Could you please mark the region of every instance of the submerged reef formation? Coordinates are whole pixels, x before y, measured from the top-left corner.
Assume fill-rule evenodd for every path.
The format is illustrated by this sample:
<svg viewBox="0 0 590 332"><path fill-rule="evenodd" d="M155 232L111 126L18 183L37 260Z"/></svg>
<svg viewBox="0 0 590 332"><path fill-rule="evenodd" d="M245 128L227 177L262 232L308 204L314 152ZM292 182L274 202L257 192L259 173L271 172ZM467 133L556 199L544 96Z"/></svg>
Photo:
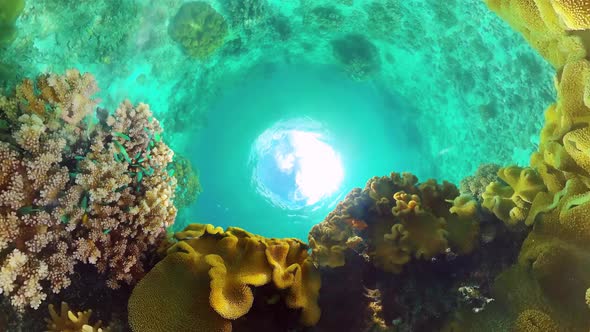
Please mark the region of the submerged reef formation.
<svg viewBox="0 0 590 332"><path fill-rule="evenodd" d="M323 287L320 294L321 308L349 305L359 312L358 316L342 319L333 311L326 309L318 324L321 331L435 331L443 328L445 317L464 306L478 312L484 310L493 299L489 296L489 287L495 276L514 263L516 254L523 238L522 233L511 231L502 221L481 210L478 202L470 195L461 195L455 186L447 182L439 184L432 180L421 183L410 173L393 173L387 177L375 177L369 180L364 189L354 188L321 223L313 227L309 235L312 258L320 266ZM344 293L338 289L348 289Z"/></svg>
<svg viewBox="0 0 590 332"><path fill-rule="evenodd" d="M555 85L557 92L557 102L549 106L545 112L545 123L541 132L539 148L531 157L530 168L511 166L500 169L498 175L504 182L491 182L486 189L483 205L508 224L528 226L529 232L523 244L516 264L499 275L492 287L492 296L497 300L480 313L458 312L448 327L448 331L495 331L499 328L516 331L588 331L590 327L590 314L587 303L587 290L590 283L590 223L588 218L590 211L590 165L587 150L590 145L588 116L590 109L588 94L590 83L590 63L587 56L589 51L587 39L590 26L587 15L590 8L587 2L552 0L554 1L488 0L488 5L518 30L557 70Z"/></svg>
<svg viewBox="0 0 590 332"><path fill-rule="evenodd" d="M112 114L101 108L94 117L98 100L92 97L99 89L92 75L70 70L63 75L43 74L34 81L25 79L11 96L0 96L0 294L9 300L16 309L38 308L50 292L58 293L71 284L71 278L78 264L92 264L110 288L118 288L121 283L134 284L144 273L144 255L165 232L165 228L174 222L176 211L173 201L177 180L168 173L167 168L174 154L161 139L162 130L146 104L132 105L126 101Z"/></svg>
<svg viewBox="0 0 590 332"><path fill-rule="evenodd" d="M373 177L362 191L359 187L350 192L326 218L323 222L313 227L309 236L309 241L315 262L321 266L337 267L345 265L344 254L345 249L352 249L366 256L376 266L393 273L401 272L404 265L414 259L430 260L436 256L445 253L468 254L476 247L479 230L479 226L476 201L471 196L460 196L456 187L450 183L437 184L433 179L418 185L418 179L410 173L393 173L388 177Z"/></svg>
<svg viewBox="0 0 590 332"><path fill-rule="evenodd" d="M168 33L173 40L182 46L183 51L188 55L200 59L205 59L212 55L217 49L223 45L224 40L228 33L227 24L223 16L216 11L211 5L206 2L200 1L184 3L179 9L177 13L172 19L168 28Z"/></svg>
<svg viewBox="0 0 590 332"><path fill-rule="evenodd" d="M177 180L177 185L175 195L175 205L178 210L189 206L195 202L202 191L202 189L197 172L189 159L176 153L169 167L174 176Z"/></svg>
<svg viewBox="0 0 590 332"><path fill-rule="evenodd" d="M269 12L269 3L265 0L223 0L222 3L225 11L228 15L231 26L235 28L240 27L247 31L262 23L263 23Z"/></svg>
<svg viewBox="0 0 590 332"><path fill-rule="evenodd" d="M351 77L356 80L366 80L380 69L380 57L378 48L367 38L360 34L352 33L343 37L332 40L331 44L334 57L344 68Z"/></svg>
<svg viewBox="0 0 590 332"><path fill-rule="evenodd" d="M293 320L288 320L283 316L296 312L302 325L309 326L316 324L320 317L320 309L317 302L320 285L320 276L307 253L308 247L301 241L294 239L269 239L249 233L239 228L230 227L225 230L208 224L190 224L184 231L174 234L174 240L166 250L165 256L136 286L129 301L129 321L133 331L231 331L233 326L238 330L249 326L259 331L285 330ZM267 316L270 311L274 317Z"/></svg>
<svg viewBox="0 0 590 332"><path fill-rule="evenodd" d="M11 42L14 38L16 33L15 22L20 15L24 8L25 4L25 0L0 0L0 46L7 43Z"/></svg>

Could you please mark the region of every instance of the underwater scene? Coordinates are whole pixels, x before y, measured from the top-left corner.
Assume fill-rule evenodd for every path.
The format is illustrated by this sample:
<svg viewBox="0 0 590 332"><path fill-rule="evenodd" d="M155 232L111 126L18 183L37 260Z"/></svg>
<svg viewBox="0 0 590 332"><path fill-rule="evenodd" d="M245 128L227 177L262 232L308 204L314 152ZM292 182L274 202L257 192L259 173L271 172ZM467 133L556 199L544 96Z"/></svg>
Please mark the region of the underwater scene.
<svg viewBox="0 0 590 332"><path fill-rule="evenodd" d="M489 332L590 332L590 0L194 0L0 0L0 332L189 332Z"/></svg>

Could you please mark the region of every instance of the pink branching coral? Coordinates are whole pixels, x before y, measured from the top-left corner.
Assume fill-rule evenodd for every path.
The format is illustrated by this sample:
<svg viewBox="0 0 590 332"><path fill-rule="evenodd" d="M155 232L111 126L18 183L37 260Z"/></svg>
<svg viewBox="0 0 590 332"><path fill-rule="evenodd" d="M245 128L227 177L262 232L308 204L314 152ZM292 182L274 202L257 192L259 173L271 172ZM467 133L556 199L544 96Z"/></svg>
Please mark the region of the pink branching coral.
<svg viewBox="0 0 590 332"><path fill-rule="evenodd" d="M98 111L98 122L93 115L98 102L91 97L98 89L92 75L70 70L63 77L53 74L41 75L36 81L26 80L17 88L13 96L0 96L0 294L10 299L14 307L21 310L28 306L37 309L50 290L56 294L70 285L70 278L77 263L94 264L111 288L117 288L121 282L132 284L144 273L142 259L146 250L156 247L156 241L174 221L176 210L173 204L176 180L167 170L174 154L161 139L162 129L146 104L140 104L136 107L125 101L111 116L107 110Z"/></svg>

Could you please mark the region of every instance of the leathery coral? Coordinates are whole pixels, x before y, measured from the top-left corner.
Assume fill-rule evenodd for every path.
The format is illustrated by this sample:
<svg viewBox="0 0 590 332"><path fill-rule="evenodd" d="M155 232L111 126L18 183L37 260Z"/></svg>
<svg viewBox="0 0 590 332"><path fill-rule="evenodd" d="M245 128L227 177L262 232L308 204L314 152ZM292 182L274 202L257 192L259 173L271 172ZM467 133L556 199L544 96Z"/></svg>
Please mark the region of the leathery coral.
<svg viewBox="0 0 590 332"><path fill-rule="evenodd" d="M532 181L512 181L506 189L508 194L515 194L525 188L520 198L525 214L518 218L526 217L525 223L532 226L520 250L517 263L500 274L495 281L491 292L495 302L478 315L461 313L459 319L462 331L495 331L499 325L517 331L587 331L590 327L590 318L584 296L588 297L588 286L590 282L590 184L590 163L587 152L590 142L588 130L590 66L585 49L578 34L571 34L571 30L587 28L588 1L544 1L504 0L488 2L490 6L519 30L540 53L558 69L555 81L558 101L546 109L545 124L541 131L539 149L531 157L531 167L523 170L517 167L507 167L499 172L513 173L512 180L522 179L523 172L528 172ZM491 204L496 207L496 212L507 211L496 204ZM516 170L521 170L518 178Z"/></svg>
<svg viewBox="0 0 590 332"><path fill-rule="evenodd" d="M99 321L92 325L88 324L93 310L88 310L75 313L71 311L67 303L62 302L60 308L60 313L57 312L52 304L49 305L50 318L46 318L48 332L106 332L109 330L101 328L102 322Z"/></svg>
<svg viewBox="0 0 590 332"><path fill-rule="evenodd" d="M93 120L97 102L91 95L97 91L97 85L91 74L81 74L76 70L68 70L65 75L47 74L39 76L36 81L24 80L12 96L3 96L0 105L0 121L7 124L0 129L0 294L9 299L14 307L21 310L28 306L37 309L49 292L58 293L70 284L70 278L77 263L94 264L112 289L118 287L120 282L133 283L143 274L142 255L174 220L176 210L172 202L176 184L175 178L168 173L167 166L172 159L173 152L161 141L162 130L146 105L133 106L125 101L112 116L106 110L99 111L98 123Z"/></svg>
<svg viewBox="0 0 590 332"><path fill-rule="evenodd" d="M320 312L317 302L320 285L319 273L308 256L306 244L294 239L268 239L247 232L238 228L230 227L225 230L211 225L191 224L183 231L175 234L176 243L168 248L166 257L135 286L129 304L129 321L134 331L142 331L148 328L160 331L188 331L197 327L205 328L209 331L232 331L232 321L249 314L259 288L266 285L272 286L276 296L283 298L287 307L300 311L300 320L303 325L313 325L319 320Z"/></svg>
<svg viewBox="0 0 590 332"><path fill-rule="evenodd" d="M337 267L345 264L344 252L350 249L367 258L376 266L390 272L400 273L404 265L414 259L430 259L451 250L459 254L466 254L473 250L477 243L478 227L476 201L470 196L464 196L459 199L459 192L455 186L447 182L441 185L432 180L419 184L416 177L408 173L399 174L393 173L388 177L375 177L369 180L363 191L359 188L353 189L321 223L314 226L310 232L309 239L314 261L321 266Z"/></svg>

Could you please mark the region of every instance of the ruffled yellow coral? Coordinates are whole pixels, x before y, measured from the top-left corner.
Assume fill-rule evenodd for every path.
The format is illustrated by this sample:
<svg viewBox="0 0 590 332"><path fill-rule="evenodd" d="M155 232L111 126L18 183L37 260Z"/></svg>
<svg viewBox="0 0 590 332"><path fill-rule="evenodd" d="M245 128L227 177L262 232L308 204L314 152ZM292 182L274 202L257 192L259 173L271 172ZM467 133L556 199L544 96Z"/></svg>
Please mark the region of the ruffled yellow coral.
<svg viewBox="0 0 590 332"><path fill-rule="evenodd" d="M320 285L319 273L308 256L306 244L294 239L267 239L231 226L224 231L220 228L207 225L192 224L174 236L179 241L167 250L168 254L134 289L129 308L129 317L134 331L142 331L144 326L156 325L160 330L189 331L188 325L179 326L169 321L172 317L182 317L191 316L190 320L204 326L210 326L211 331L222 331L231 330L231 320L242 317L250 311L254 300L253 288L270 284L283 294L288 307L301 310L301 323L308 326L313 325L319 320L320 309L317 303ZM162 288L173 288L183 293L167 292L164 302L182 302L164 313L163 318L157 315L147 316L143 313L152 306L149 301L153 292L160 292ZM207 307L214 315L205 313L203 308L197 312L192 308L198 305ZM205 289L204 283L209 284Z"/></svg>
<svg viewBox="0 0 590 332"><path fill-rule="evenodd" d="M175 252L168 255L153 268L135 287L128 303L130 325L133 331L152 331L156 332L177 331L201 331L224 332L231 331L231 322L223 318L209 305L210 281L208 274L210 267L201 256L179 252Z"/></svg>
<svg viewBox="0 0 590 332"><path fill-rule="evenodd" d="M551 3L556 13L557 13L567 29L576 30L583 30L590 29L590 0L551 0Z"/></svg>
<svg viewBox="0 0 590 332"><path fill-rule="evenodd" d="M109 330L101 328L102 322L100 321L92 325L89 325L89 321L93 310L88 310L81 312L73 313L75 312L70 311L68 304L62 301L59 315L55 310L54 306L50 303L49 307L50 319L46 318L48 332L106 332Z"/></svg>
<svg viewBox="0 0 590 332"><path fill-rule="evenodd" d="M521 0L486 0L489 7L510 24L513 28L521 33L534 48L556 68L560 68L567 63L573 61L584 58L588 52L582 42L578 37L570 35L565 31L560 19L560 15L555 11L554 6L568 2L574 2L581 3L577 0L567 1ZM578 18L578 13L582 13L583 11L572 12L568 11L565 16L572 19Z"/></svg>
<svg viewBox="0 0 590 332"><path fill-rule="evenodd" d="M498 171L498 175L506 184L498 182L492 182L486 187L486 191L482 195L483 201L482 206L489 210L502 220L509 225L513 226L526 220L526 224L530 225L534 220L527 219L530 208L538 194L547 190L540 175L533 168L523 168L515 166L511 166L503 168Z"/></svg>

